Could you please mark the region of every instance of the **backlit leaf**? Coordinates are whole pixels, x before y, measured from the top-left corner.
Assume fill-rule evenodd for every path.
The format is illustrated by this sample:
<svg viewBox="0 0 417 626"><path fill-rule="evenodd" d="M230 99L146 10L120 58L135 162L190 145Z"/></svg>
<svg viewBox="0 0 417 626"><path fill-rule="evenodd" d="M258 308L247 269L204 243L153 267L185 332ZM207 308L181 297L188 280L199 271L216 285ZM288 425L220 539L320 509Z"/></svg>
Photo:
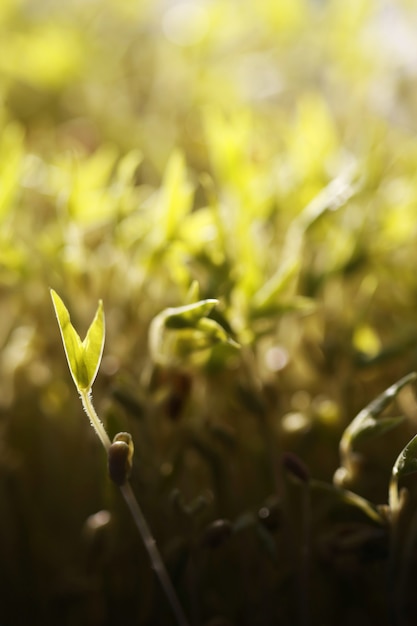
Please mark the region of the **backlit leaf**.
<svg viewBox="0 0 417 626"><path fill-rule="evenodd" d="M82 391L86 391L90 390L97 374L101 359L104 345L105 331L103 306L100 300L96 314L83 342L72 325L68 310L62 300L55 291L51 289L51 295L60 330L66 356L72 377L77 388Z"/></svg>
<svg viewBox="0 0 417 626"><path fill-rule="evenodd" d="M167 328L177 329L191 327L195 325L198 321L209 314L218 302L216 299L207 299L195 303L179 307L166 309L163 313L164 321Z"/></svg>
<svg viewBox="0 0 417 626"><path fill-rule="evenodd" d="M220 344L227 344L234 348L239 348L238 344L230 337L225 329L216 321L207 317L218 301L214 299L207 299L188 305L166 309L154 318L150 326L149 337L150 351L155 362L166 365L181 365L197 359L198 363L208 355L211 349Z"/></svg>
<svg viewBox="0 0 417 626"><path fill-rule="evenodd" d="M392 473L397 479L397 480L410 474L417 472L417 435L409 441L398 457L393 467Z"/></svg>
<svg viewBox="0 0 417 626"><path fill-rule="evenodd" d="M83 342L83 349L84 361L87 373L89 384L88 386L91 387L97 375L101 360L104 346L105 334L105 324L103 306L102 302L100 299L95 316L87 332L87 334Z"/></svg>
<svg viewBox="0 0 417 626"><path fill-rule="evenodd" d="M402 500L401 496L399 483L400 479L417 472L417 435L411 439L398 456L393 466L389 488L389 505L393 513L397 512L401 507Z"/></svg>

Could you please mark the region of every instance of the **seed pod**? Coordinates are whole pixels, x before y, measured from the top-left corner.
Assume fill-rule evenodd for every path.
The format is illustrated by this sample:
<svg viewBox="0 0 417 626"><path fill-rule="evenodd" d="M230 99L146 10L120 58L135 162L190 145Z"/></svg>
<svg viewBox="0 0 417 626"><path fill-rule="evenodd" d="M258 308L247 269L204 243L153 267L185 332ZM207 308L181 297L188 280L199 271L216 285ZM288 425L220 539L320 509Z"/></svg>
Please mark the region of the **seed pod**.
<svg viewBox="0 0 417 626"><path fill-rule="evenodd" d="M114 438L112 443L108 451L108 472L111 479L114 483L120 486L126 482L130 476L132 466L134 447L131 435L125 432L117 434Z"/></svg>

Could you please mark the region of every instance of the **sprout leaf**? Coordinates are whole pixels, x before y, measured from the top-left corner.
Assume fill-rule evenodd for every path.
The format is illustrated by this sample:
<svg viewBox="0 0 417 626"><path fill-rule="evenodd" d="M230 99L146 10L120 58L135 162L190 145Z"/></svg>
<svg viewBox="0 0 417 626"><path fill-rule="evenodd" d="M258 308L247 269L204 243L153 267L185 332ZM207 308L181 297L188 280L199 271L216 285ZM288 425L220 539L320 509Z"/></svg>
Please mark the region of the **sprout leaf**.
<svg viewBox="0 0 417 626"><path fill-rule="evenodd" d="M101 299L94 318L83 341L82 342L71 322L69 313L65 305L62 300L55 291L51 289L51 295L60 330L66 356L71 374L75 384L79 391L89 391L91 388L96 377L100 364L104 345L105 333L105 327L103 305Z"/></svg>
<svg viewBox="0 0 417 626"><path fill-rule="evenodd" d="M214 299L208 299L183 306L165 309L154 318L151 324L149 334L149 342L152 358L157 363L171 366L189 363L195 359L204 361L214 347L220 345L226 345L234 349L239 349L239 345L234 341L220 324L208 316L218 301Z"/></svg>
<svg viewBox="0 0 417 626"><path fill-rule="evenodd" d="M416 380L417 374L412 372L399 380L383 392L358 414L345 430L341 440L341 448L342 456L346 454L353 449L358 442L380 435L390 430L401 423L401 419L397 417L387 418L379 418L380 414L387 408L398 394L406 385L411 383Z"/></svg>

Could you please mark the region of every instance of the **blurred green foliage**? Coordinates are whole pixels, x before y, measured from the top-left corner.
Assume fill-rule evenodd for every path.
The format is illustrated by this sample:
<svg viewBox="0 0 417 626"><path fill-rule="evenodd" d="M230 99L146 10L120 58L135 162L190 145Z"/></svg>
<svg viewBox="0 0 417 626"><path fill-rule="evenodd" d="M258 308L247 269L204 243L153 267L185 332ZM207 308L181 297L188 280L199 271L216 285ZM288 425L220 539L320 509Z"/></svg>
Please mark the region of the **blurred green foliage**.
<svg viewBox="0 0 417 626"><path fill-rule="evenodd" d="M0 7L0 506L0 624L64 625L169 624L172 619L127 514L107 478L103 453L79 407L68 372L48 293L50 286L63 295L83 336L99 298L105 303L107 336L103 362L95 386L96 405L111 435L124 429L132 433L136 452L132 483L145 510L192 624L296 624L298 548L304 488L283 473L279 460L283 449L299 455L316 479L330 482L338 463L338 442L345 426L375 396L417 366L416 191L416 7L408 0L264 0L78 0L55 3L49 0L2 0ZM334 513L326 488L313 489L311 624L387 623L384 566L357 551L370 544L376 554L381 530L354 507ZM242 346L240 352L219 346L204 363L168 366L152 362L147 336L152 320L166 308L188 305L199 298L220 300L208 322ZM378 504L386 502L391 466L415 430L415 406L409 390L402 391L392 416L405 416L397 428L364 445L356 474L348 488ZM280 496L294 490L294 535L291 547L282 528ZM198 282L198 298L189 294Z"/></svg>

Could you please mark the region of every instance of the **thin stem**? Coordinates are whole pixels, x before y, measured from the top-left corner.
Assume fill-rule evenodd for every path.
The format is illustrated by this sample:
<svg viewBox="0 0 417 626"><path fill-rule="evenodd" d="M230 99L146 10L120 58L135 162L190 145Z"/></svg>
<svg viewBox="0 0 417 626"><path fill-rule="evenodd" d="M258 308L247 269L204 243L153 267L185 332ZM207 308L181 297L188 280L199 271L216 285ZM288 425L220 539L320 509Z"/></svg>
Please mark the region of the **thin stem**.
<svg viewBox="0 0 417 626"><path fill-rule="evenodd" d="M175 616L177 622L179 626L188 626L188 622L186 618L156 544L148 525L137 501L129 482L127 482L120 486L120 490L126 502L131 513L136 526L141 536L150 558L152 568L157 575ZM91 423L107 452L110 450L111 442L103 425L95 410L91 398L91 391L79 391L83 406L89 418Z"/></svg>
<svg viewBox="0 0 417 626"><path fill-rule="evenodd" d="M398 480L397 476L393 473L390 481L389 488L389 497L388 501L392 516L393 515L397 515L400 505L400 501L398 489Z"/></svg>
<svg viewBox="0 0 417 626"><path fill-rule="evenodd" d="M81 399L84 409L88 416L91 424L102 443L107 453L111 445L111 442L108 436L103 424L97 414L92 403L91 394L91 390L87 391L80 391L80 395Z"/></svg>
<svg viewBox="0 0 417 626"><path fill-rule="evenodd" d="M129 482L127 482L119 488L129 508L137 528L143 540L146 549L150 558L152 568L157 575L175 616L177 623L181 626L188 626L188 622L186 618L171 581L154 539L136 498Z"/></svg>

